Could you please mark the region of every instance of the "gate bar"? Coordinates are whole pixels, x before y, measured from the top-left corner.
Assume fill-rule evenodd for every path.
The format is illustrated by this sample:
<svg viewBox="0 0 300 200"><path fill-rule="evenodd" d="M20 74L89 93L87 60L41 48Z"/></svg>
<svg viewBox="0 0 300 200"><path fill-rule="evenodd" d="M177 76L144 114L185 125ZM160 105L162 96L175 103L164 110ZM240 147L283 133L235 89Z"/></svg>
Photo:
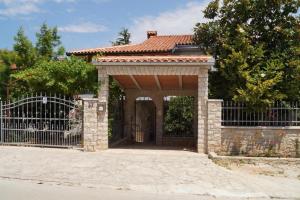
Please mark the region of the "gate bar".
<svg viewBox="0 0 300 200"><path fill-rule="evenodd" d="M2 127L5 127L3 126L2 126L2 122L3 124L2 119L2 101L0 101L0 132L1 138L0 143L3 143L3 132Z"/></svg>

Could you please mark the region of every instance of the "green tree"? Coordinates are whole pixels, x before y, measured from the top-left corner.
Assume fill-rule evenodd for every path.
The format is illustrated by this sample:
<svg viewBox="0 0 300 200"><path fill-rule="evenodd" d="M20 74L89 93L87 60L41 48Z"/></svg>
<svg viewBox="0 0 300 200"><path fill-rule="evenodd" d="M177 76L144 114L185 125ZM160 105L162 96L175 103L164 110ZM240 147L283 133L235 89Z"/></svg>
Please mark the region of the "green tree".
<svg viewBox="0 0 300 200"><path fill-rule="evenodd" d="M36 33L37 40L36 47L38 55L40 58L49 60L58 55L58 53L62 53L62 49L58 47L61 44L60 37L58 34L57 27L52 28L50 27L45 23L43 23L40 29L40 32ZM59 51L57 52L57 47Z"/></svg>
<svg viewBox="0 0 300 200"><path fill-rule="evenodd" d="M171 97L169 102L168 103L165 115L164 122L164 130L166 135L171 134L169 135L177 134L178 136L185 135L193 136L193 109L194 111L193 105L193 101L194 101L193 97L184 96L182 97Z"/></svg>
<svg viewBox="0 0 300 200"><path fill-rule="evenodd" d="M4 50L0 50L0 90L0 97L2 100L7 98L7 91L9 83L10 77L9 79L11 72L12 74L11 65L16 64L19 59L18 55L13 51Z"/></svg>
<svg viewBox="0 0 300 200"><path fill-rule="evenodd" d="M216 60L215 66L219 71L211 73L209 79L210 95L215 98L232 98L236 100L248 102L251 105L255 105L259 106L269 104L274 101L283 99L292 100L300 100L299 59L299 39L300 35L299 26L299 19L296 15L300 4L299 0L283 1L255 0L243 0L239 1L229 0L223 1L213 0L204 11L205 16L210 22L197 24L194 30L194 40L202 49L205 53L213 55Z"/></svg>
<svg viewBox="0 0 300 200"><path fill-rule="evenodd" d="M129 44L131 43L130 38L131 38L131 34L127 28L122 28L122 30L118 33L118 37L119 36L115 42L112 42L113 47L114 46L123 45Z"/></svg>
<svg viewBox="0 0 300 200"><path fill-rule="evenodd" d="M65 49L63 46L60 46L57 51L56 54L56 56L64 56L66 50Z"/></svg>
<svg viewBox="0 0 300 200"><path fill-rule="evenodd" d="M61 61L56 61L52 60L50 61L42 60L38 62L32 67L18 72L12 75L11 76L14 81L16 81L14 93L14 96L19 96L28 93L44 92L66 94L64 95L72 96L77 95L86 90L93 92L96 94L98 86L96 69L93 65L89 64L82 60L77 58L72 57Z"/></svg>
<svg viewBox="0 0 300 200"><path fill-rule="evenodd" d="M24 30L21 26L19 30L18 30L17 34L14 38L15 42L14 46L14 50L18 55L20 59L19 59L17 63L16 63L19 68L29 67L34 65L36 61L36 53L35 49L32 44L30 40L25 36Z"/></svg>

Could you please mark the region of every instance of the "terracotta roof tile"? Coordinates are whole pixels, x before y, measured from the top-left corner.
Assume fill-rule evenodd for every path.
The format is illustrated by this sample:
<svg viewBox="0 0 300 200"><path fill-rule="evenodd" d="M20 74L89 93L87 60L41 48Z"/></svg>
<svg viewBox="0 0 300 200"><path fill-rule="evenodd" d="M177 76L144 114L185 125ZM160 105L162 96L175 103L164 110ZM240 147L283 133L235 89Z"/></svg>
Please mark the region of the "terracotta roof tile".
<svg viewBox="0 0 300 200"><path fill-rule="evenodd" d="M177 45L186 45L193 44L193 42L192 35L167 35L165 36L152 36L148 39L143 42L144 43L129 45L125 45L109 47L101 48L86 49L68 52L67 55L72 55L70 54L79 55L83 55L100 53L109 54L131 53L142 53L171 52L176 46Z"/></svg>
<svg viewBox="0 0 300 200"><path fill-rule="evenodd" d="M136 63L194 63L203 62L207 62L212 58L209 56L105 56L101 57L97 57L96 62L103 63L113 63L117 62Z"/></svg>

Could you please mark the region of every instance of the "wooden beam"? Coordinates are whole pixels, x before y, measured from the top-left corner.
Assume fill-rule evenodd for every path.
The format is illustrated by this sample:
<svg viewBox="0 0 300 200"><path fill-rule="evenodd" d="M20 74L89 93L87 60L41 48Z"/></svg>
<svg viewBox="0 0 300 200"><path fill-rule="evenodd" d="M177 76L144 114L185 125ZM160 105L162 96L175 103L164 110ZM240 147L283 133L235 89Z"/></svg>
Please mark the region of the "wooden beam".
<svg viewBox="0 0 300 200"><path fill-rule="evenodd" d="M139 84L136 80L133 75L130 75L130 77L135 84L138 89L142 90L141 86Z"/></svg>
<svg viewBox="0 0 300 200"><path fill-rule="evenodd" d="M180 89L183 89L183 86L182 75L178 75L179 83L179 85Z"/></svg>
<svg viewBox="0 0 300 200"><path fill-rule="evenodd" d="M160 82L157 75L154 75L155 80L158 88L160 89L158 90L162 90Z"/></svg>

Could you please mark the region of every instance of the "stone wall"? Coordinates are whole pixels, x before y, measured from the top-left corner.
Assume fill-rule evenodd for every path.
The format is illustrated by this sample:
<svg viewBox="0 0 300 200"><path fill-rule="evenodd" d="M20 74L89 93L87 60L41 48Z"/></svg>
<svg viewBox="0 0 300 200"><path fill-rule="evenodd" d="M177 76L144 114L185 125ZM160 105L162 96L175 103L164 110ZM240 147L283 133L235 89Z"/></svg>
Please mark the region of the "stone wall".
<svg viewBox="0 0 300 200"><path fill-rule="evenodd" d="M223 155L236 155L259 156L271 156L294 157L300 157L300 127L222 127L221 148L218 154Z"/></svg>
<svg viewBox="0 0 300 200"><path fill-rule="evenodd" d="M221 141L221 122L222 104L222 100L219 100L209 99L207 105L208 108L207 109L208 114L207 121L207 128L208 126L207 133L207 146L208 152L217 152L220 150L221 146L220 147Z"/></svg>

